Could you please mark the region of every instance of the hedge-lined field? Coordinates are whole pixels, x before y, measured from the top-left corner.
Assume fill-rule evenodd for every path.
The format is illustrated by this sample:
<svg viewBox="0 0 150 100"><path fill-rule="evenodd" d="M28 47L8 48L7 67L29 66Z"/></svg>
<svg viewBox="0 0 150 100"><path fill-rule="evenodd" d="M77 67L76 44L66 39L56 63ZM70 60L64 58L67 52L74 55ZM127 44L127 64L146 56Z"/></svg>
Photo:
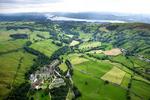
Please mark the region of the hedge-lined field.
<svg viewBox="0 0 150 100"><path fill-rule="evenodd" d="M32 48L44 54L49 57L57 50L60 48L56 45L52 43L52 40L48 39L49 40L45 40L34 43L29 47Z"/></svg>

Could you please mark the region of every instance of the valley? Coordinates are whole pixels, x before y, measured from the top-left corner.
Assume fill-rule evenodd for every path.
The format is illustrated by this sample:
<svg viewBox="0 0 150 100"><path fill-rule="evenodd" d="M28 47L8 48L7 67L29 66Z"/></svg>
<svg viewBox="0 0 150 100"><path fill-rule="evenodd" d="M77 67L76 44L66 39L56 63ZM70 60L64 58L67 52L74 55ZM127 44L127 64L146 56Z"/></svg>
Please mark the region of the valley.
<svg viewBox="0 0 150 100"><path fill-rule="evenodd" d="M0 99L13 100L83 100L150 100L150 95L149 93L150 89L150 25L142 23L99 23L68 21L56 21L45 19L47 20L31 21L4 21L0 22L0 92Z"/></svg>

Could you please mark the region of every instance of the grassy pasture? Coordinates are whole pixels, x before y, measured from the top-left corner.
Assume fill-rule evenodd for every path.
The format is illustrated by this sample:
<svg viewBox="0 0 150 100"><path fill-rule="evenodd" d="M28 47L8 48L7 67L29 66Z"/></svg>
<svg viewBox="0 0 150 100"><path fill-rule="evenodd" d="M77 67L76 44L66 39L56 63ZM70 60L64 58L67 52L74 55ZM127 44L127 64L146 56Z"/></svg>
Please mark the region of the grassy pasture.
<svg viewBox="0 0 150 100"><path fill-rule="evenodd" d="M101 50L92 50L87 53L97 53L95 54L99 53L103 53L103 51Z"/></svg>
<svg viewBox="0 0 150 100"><path fill-rule="evenodd" d="M79 44L79 41L77 41L73 40L70 44L70 46L74 46Z"/></svg>
<svg viewBox="0 0 150 100"><path fill-rule="evenodd" d="M64 63L62 63L59 67L63 72L67 71L67 69L68 69L66 64Z"/></svg>
<svg viewBox="0 0 150 100"><path fill-rule="evenodd" d="M135 67L148 68L150 68L150 64L147 62L143 61L136 57L132 56L130 57L129 57L133 62L134 60Z"/></svg>
<svg viewBox="0 0 150 100"><path fill-rule="evenodd" d="M8 31L5 29L0 29L0 42L9 40L10 39L12 38L10 36L9 38L10 32L11 31Z"/></svg>
<svg viewBox="0 0 150 100"><path fill-rule="evenodd" d="M92 50L86 53L91 53L96 55L101 54L107 55L110 56L116 56L122 53L120 49L119 48L115 48L113 49L104 51L102 50Z"/></svg>
<svg viewBox="0 0 150 100"><path fill-rule="evenodd" d="M10 92L10 86L12 85L13 81L14 81L14 85L17 86L25 81L25 77L24 75L27 70L31 67L34 62L33 61L34 58L37 58L33 55L22 51L16 51L18 52L14 52L6 54L0 56L0 70L1 68L0 73L0 98L4 97L8 93ZM17 76L14 80L14 77L16 73L18 65L21 62L19 61L21 57L23 58L22 61L21 66L18 70Z"/></svg>
<svg viewBox="0 0 150 100"><path fill-rule="evenodd" d="M107 84L107 86L104 81L99 78L102 76L113 67L112 66L110 63L104 62L99 62L87 59L89 60L85 62L76 63L78 64L73 63L74 72L73 77L74 84L75 84L81 93L83 95L78 99L81 100L92 100L90 99L99 100L118 100L120 99L125 100L125 90L124 90L119 87L117 87L111 84ZM71 57L69 56L71 60L75 58L78 58L79 55L75 54L77 55L71 55ZM116 93L117 91L117 95Z"/></svg>
<svg viewBox="0 0 150 100"><path fill-rule="evenodd" d="M15 34L30 34L31 32L31 31L27 29L23 29L13 30L14 29L8 30L4 29L0 29L0 41L7 41L13 39L8 35Z"/></svg>
<svg viewBox="0 0 150 100"><path fill-rule="evenodd" d="M29 38L30 36L30 41L34 42L35 41L46 39L50 38L50 36L49 32L45 31L32 31L34 32L30 32ZM41 38L42 36L44 38ZM41 37L39 37L40 35ZM39 35L39 36L38 37L38 35Z"/></svg>
<svg viewBox="0 0 150 100"><path fill-rule="evenodd" d="M72 64L78 64L88 61L88 59L82 58L84 57L80 57L82 56L77 54L71 54L73 55L69 55L70 60Z"/></svg>
<svg viewBox="0 0 150 100"><path fill-rule="evenodd" d="M74 70L74 72L73 79L74 83L77 87L81 93L83 95L78 99L81 100L121 100L119 99L124 100L126 100L125 93L126 93L125 90L122 89L118 87L114 86L110 84L105 85L104 81L100 79L92 77L92 76L84 74L77 70Z"/></svg>
<svg viewBox="0 0 150 100"><path fill-rule="evenodd" d="M54 45L50 39L49 39L47 40L45 40L37 42L31 45L30 47L44 54L49 57L57 50L60 48L56 45L55 44Z"/></svg>
<svg viewBox="0 0 150 100"><path fill-rule="evenodd" d="M103 32L109 32L109 30L105 27L100 27L99 30Z"/></svg>
<svg viewBox="0 0 150 100"><path fill-rule="evenodd" d="M150 84L145 83L141 81L133 80L132 82L131 91L135 92L135 93L143 98L142 100L149 100L150 98L150 92L149 94L150 88Z"/></svg>
<svg viewBox="0 0 150 100"><path fill-rule="evenodd" d="M113 65L109 63L105 62L99 62L89 59L87 59L77 54L72 54L74 55L69 55L70 60L74 67L74 69L78 70L84 73L84 72L95 76L99 78L99 77L103 75L112 68Z"/></svg>
<svg viewBox="0 0 150 100"><path fill-rule="evenodd" d="M131 79L131 75L127 73L126 73L122 80L121 84L119 84L123 87L127 88L130 80Z"/></svg>
<svg viewBox="0 0 150 100"><path fill-rule="evenodd" d="M9 51L18 49L23 47L23 44L24 46L27 40L25 39L18 39L16 40L7 41L3 42L0 42L0 52L8 52Z"/></svg>
<svg viewBox="0 0 150 100"><path fill-rule="evenodd" d="M89 33L89 34L79 31L79 38L86 40L89 40L92 36L93 35Z"/></svg>
<svg viewBox="0 0 150 100"><path fill-rule="evenodd" d="M101 77L101 79L111 81L109 82L115 83L119 85L120 85L125 74L125 72L116 67L114 67L104 75Z"/></svg>
<svg viewBox="0 0 150 100"><path fill-rule="evenodd" d="M84 50L89 49L90 49L100 46L101 46L101 42L86 42L82 43L80 46L79 44L79 49L83 50L82 49Z"/></svg>
<svg viewBox="0 0 150 100"><path fill-rule="evenodd" d="M133 66L133 65L130 61L130 60L126 58L126 57L122 55L117 55L119 56L115 56L111 58L114 62L115 61L125 64L127 66L132 68Z"/></svg>
<svg viewBox="0 0 150 100"><path fill-rule="evenodd" d="M64 34L70 38L73 38L74 35L70 34Z"/></svg>

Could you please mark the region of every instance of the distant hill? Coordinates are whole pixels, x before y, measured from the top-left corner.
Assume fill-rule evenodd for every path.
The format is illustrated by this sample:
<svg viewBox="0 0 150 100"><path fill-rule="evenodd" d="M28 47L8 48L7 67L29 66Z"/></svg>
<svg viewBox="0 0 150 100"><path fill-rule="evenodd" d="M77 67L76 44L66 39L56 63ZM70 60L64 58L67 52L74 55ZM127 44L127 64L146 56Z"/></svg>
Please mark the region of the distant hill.
<svg viewBox="0 0 150 100"><path fill-rule="evenodd" d="M7 14L0 14L0 21L23 21L21 20L26 21L34 21L43 20L47 20L47 16L62 17L68 18L68 20L73 21L69 19L73 19L88 20L103 20L102 22L106 20L107 22L107 20L112 21L118 21L131 22L135 22L150 23L150 15L145 15L133 14L135 15L131 14L127 14L113 13L98 13L90 12L74 13L64 13L58 12L55 12L51 13L23 13ZM76 21L78 20L74 20Z"/></svg>
<svg viewBox="0 0 150 100"><path fill-rule="evenodd" d="M66 17L71 18L83 19L96 20L116 20L128 22L137 22L150 23L150 15L142 15L134 14L136 15L131 14L127 14L113 13L95 13L91 12L75 13L59 13L55 12L57 13L49 13L50 15L52 14L56 16Z"/></svg>
<svg viewBox="0 0 150 100"><path fill-rule="evenodd" d="M43 14L37 13L17 13L13 14L0 14L0 21L34 21L45 20L46 18Z"/></svg>

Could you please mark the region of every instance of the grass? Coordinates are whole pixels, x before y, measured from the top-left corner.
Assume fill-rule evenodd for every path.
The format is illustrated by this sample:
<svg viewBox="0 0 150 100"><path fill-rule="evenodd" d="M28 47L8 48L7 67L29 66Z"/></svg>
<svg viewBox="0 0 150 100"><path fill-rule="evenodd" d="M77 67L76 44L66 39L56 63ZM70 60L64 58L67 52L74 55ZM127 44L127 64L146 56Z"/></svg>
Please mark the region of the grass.
<svg viewBox="0 0 150 100"><path fill-rule="evenodd" d="M82 55L74 54L73 55L69 55L70 60L72 64L79 64L87 61L89 60L82 57L80 56Z"/></svg>
<svg viewBox="0 0 150 100"><path fill-rule="evenodd" d="M104 62L99 62L92 60L87 59L89 60L85 62L81 62L76 64L74 62L73 66L74 70L73 79L74 83L77 87L81 93L83 95L78 99L81 100L114 100L118 100L120 99L125 100L125 90L124 90L119 87L117 87L111 84L107 84L107 86L104 81L99 78L102 76L113 67L112 66L110 63ZM75 55L71 55L70 58L71 60L78 57L78 56L82 57L80 55L74 54ZM76 61L78 62L77 59ZM85 57L84 59L86 59Z"/></svg>
<svg viewBox="0 0 150 100"><path fill-rule="evenodd" d="M112 64L105 62L100 62L89 59L87 59L83 57L79 54L80 55L76 54L72 54L74 55L69 55L71 63L73 64L74 68L75 69L80 71L81 72L86 72L88 75L88 73L93 75L99 78L112 68Z"/></svg>
<svg viewBox="0 0 150 100"><path fill-rule="evenodd" d="M49 57L57 50L60 48L51 42L53 41L49 39L47 40L45 40L37 42L31 45L30 47L44 54Z"/></svg>
<svg viewBox="0 0 150 100"><path fill-rule="evenodd" d="M74 70L74 72L73 79L74 83L77 87L81 93L83 95L78 99L81 100L121 100L119 99L123 100L127 100L125 98L125 90L122 89L118 87L114 86L110 84L105 85L103 80L95 78L89 75L84 74L77 70Z"/></svg>
<svg viewBox="0 0 150 100"><path fill-rule="evenodd" d="M122 78L121 86L127 88L130 80L131 79L131 75L127 73L126 73L123 79Z"/></svg>
<svg viewBox="0 0 150 100"><path fill-rule="evenodd" d="M79 31L79 36L80 34L79 38L86 40L89 40L92 36L92 34L88 33L89 34Z"/></svg>
<svg viewBox="0 0 150 100"><path fill-rule="evenodd" d="M103 32L109 32L109 30L105 27L100 27L99 30Z"/></svg>
<svg viewBox="0 0 150 100"><path fill-rule="evenodd" d="M45 31L32 31L34 32L30 32L30 41L34 42L37 41L50 38L50 36L49 32ZM36 35L38 35L42 36L40 37ZM41 38L42 37L44 38Z"/></svg>
<svg viewBox="0 0 150 100"><path fill-rule="evenodd" d="M70 38L73 38L74 35L70 34L64 34Z"/></svg>
<svg viewBox="0 0 150 100"><path fill-rule="evenodd" d="M63 63L58 67L64 72L66 72L68 68L66 64L64 63Z"/></svg>
<svg viewBox="0 0 150 100"><path fill-rule="evenodd" d="M108 50L102 51L104 50L92 50L86 53L100 54L104 54L110 56L116 56L122 53L120 49L118 48L113 48L115 49Z"/></svg>
<svg viewBox="0 0 150 100"><path fill-rule="evenodd" d="M10 34L17 34L15 33L20 34L30 34L31 33L28 29L24 29L12 30L14 29L8 30L4 29L0 29L0 41L7 41L13 38L9 37Z"/></svg>
<svg viewBox="0 0 150 100"><path fill-rule="evenodd" d="M2 52L8 52L9 51L18 49L23 47L23 44L24 46L27 40L25 39L26 40L22 39L18 39L16 40L7 41L3 42L0 42L0 52L4 53Z"/></svg>
<svg viewBox="0 0 150 100"><path fill-rule="evenodd" d="M119 85L120 85L125 74L125 72L116 67L114 67L104 75L101 77L101 79L106 80L110 82L115 83Z"/></svg>
<svg viewBox="0 0 150 100"><path fill-rule="evenodd" d="M101 50L92 50L87 53L92 53L96 54L99 53L99 54L104 52Z"/></svg>
<svg viewBox="0 0 150 100"><path fill-rule="evenodd" d="M77 41L73 40L70 44L70 46L74 46L79 44L79 41Z"/></svg>
<svg viewBox="0 0 150 100"><path fill-rule="evenodd" d="M143 98L142 100L149 100L150 98L149 92L150 90L150 84L145 83L141 81L139 81L133 80L132 82L131 91L135 92L135 93Z"/></svg>
<svg viewBox="0 0 150 100"><path fill-rule="evenodd" d="M111 59L118 62L114 63L104 60L97 60L91 57L86 58L81 54L71 54L69 56L70 60L73 65L73 76L72 78L75 85L78 88L82 95L79 99L84 100L126 100L126 90L119 86L127 88L131 77L131 75L129 75L134 73L126 67L118 63L122 63L131 68L133 67L139 67L139 70L150 67L148 63L142 61L135 57L129 57L129 59L122 55L118 55L110 58ZM0 30L0 71L0 99L6 95L10 92L10 87L14 80L14 86L18 86L26 80L24 75L33 63L35 62L32 60L36 58L36 56L23 51L22 47L26 43L27 39L20 39L14 40L8 35L17 33L22 34L29 34L29 40L33 42L33 43L30 47L34 49L39 51L49 57L57 50L60 48L51 42L49 32L45 31L31 31L27 29L6 30L4 27L8 26L15 26L28 25L36 29L46 29L45 26L38 24L35 25L34 22L1 22L0 25L1 29ZM105 54L100 54L102 49L104 51L110 50L112 53L111 49L114 47L109 43L115 43L120 45L118 46L132 51L137 42L137 50L145 47L149 47L148 42L148 37L141 36L137 37L139 32L134 32L135 30L119 32L124 35L120 35L116 29L116 32L109 30L104 27L99 28L100 31L105 32L105 34L97 34L101 39L108 40L107 43L95 42L85 42L91 39L96 27L91 27L89 31L92 33L85 33L81 31L80 27L79 25L77 31L79 34L79 38L85 41L80 46L79 44L79 49L84 51L93 50L89 52L94 54L94 56L103 57ZM135 93L143 98L142 100L150 100L149 90L150 92L150 82L139 75L135 74L132 81L131 87L131 91L135 92ZM33 96L34 99L44 100L49 99L49 95L45 95L44 91L37 91ZM148 54L149 52L149 48L141 51L138 54L144 55L144 57L150 57ZM67 70L67 66L63 63L58 67L65 72ZM130 92L131 100L141 100L131 92ZM118 83L121 86L109 83L106 84L105 79ZM74 40L69 46L74 46L80 43ZM17 73L17 77L15 79L14 77L18 68L19 63L21 63L21 67L19 69ZM73 38L73 35L66 35L62 38ZM72 93L69 89L68 98L72 98ZM54 27L56 31L62 34L58 27ZM92 49L100 46L100 50L94 50ZM116 40L120 39L121 37L122 41L116 42ZM19 61L23 57L22 63ZM104 80L100 79L104 76ZM130 61L133 60L134 64ZM141 37L142 41L139 41ZM114 78L113 76L117 77L119 78ZM52 29L50 25L49 28ZM130 28L128 27L123 29ZM115 68L112 66L116 66ZM58 96L58 92L56 96ZM121 70L117 69L120 68Z"/></svg>
<svg viewBox="0 0 150 100"><path fill-rule="evenodd" d="M8 39L12 39L9 37L10 32L5 29L0 29L0 42L10 40Z"/></svg>
<svg viewBox="0 0 150 100"><path fill-rule="evenodd" d="M69 88L68 95L67 93L66 100L72 100L74 96L74 95L73 91Z"/></svg>
<svg viewBox="0 0 150 100"><path fill-rule="evenodd" d="M79 49L82 50L87 50L97 47L101 46L101 42L86 42L82 43L80 46L79 44Z"/></svg>
<svg viewBox="0 0 150 100"><path fill-rule="evenodd" d="M130 60L126 58L126 57L122 55L117 55L119 56L115 56L111 58L114 62L115 61L122 63L131 68L133 67L133 65Z"/></svg>
<svg viewBox="0 0 150 100"><path fill-rule="evenodd" d="M109 50L113 49L113 45L109 43L101 43L101 48L102 46L103 50Z"/></svg>
<svg viewBox="0 0 150 100"><path fill-rule="evenodd" d="M14 79L14 76L16 73L18 65L21 62L19 61L22 56L23 58L21 65L21 66L18 71L17 76L15 79L14 84L16 86L17 86L25 81L25 77L24 75L27 71L32 65L34 63L33 60L35 58L37 58L33 55L28 53L26 53L22 51L16 51L18 52L13 52L8 54L2 55L0 57L0 69L1 67L0 74L0 97L2 97L6 95L10 92L10 88L9 87L11 86Z"/></svg>
<svg viewBox="0 0 150 100"><path fill-rule="evenodd" d="M134 63L136 67L145 68L150 68L150 66L148 62L143 61L136 57L132 56L130 58Z"/></svg>
<svg viewBox="0 0 150 100"><path fill-rule="evenodd" d="M130 94L131 100L141 100L141 98L137 96L132 93Z"/></svg>

